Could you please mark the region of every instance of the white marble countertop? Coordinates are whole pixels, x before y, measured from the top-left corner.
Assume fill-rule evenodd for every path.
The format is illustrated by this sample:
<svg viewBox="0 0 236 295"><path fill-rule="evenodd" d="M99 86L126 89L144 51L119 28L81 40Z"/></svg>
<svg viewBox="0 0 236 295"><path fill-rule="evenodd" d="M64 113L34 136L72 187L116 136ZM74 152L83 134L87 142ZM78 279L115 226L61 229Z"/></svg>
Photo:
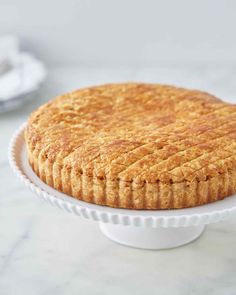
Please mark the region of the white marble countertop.
<svg viewBox="0 0 236 295"><path fill-rule="evenodd" d="M152 68L124 68L112 69L59 67L51 69L47 81L33 101L15 111L0 115L0 177L1 181L0 190L0 295L22 294L26 295L77 294L137 294L173 294L178 295L207 294L219 294L236 295L236 217L221 223L209 225L203 236L195 242L176 249L160 251L152 251L133 249L115 244L102 235L96 223L68 214L41 202L16 179L9 167L7 159L7 146L13 132L21 123L25 121L29 113L39 105L56 95L83 86L109 82L130 81L161 82L202 89L210 92L231 102L236 102L236 66L180 66Z"/></svg>

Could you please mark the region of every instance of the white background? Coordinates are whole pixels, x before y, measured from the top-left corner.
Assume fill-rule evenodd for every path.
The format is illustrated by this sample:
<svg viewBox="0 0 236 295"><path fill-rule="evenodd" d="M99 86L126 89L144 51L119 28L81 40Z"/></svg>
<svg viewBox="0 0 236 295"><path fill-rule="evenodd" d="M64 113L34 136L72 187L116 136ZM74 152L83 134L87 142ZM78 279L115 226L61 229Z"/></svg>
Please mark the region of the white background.
<svg viewBox="0 0 236 295"><path fill-rule="evenodd" d="M32 0L0 0L0 33L14 33L21 37L23 47L33 51L50 65L61 64L102 66L125 65L144 65L153 66L163 63L179 64L185 62L191 62L198 63L202 62L219 63L225 62L229 63L236 62L236 1L230 0L130 0L45 0L38 1Z"/></svg>

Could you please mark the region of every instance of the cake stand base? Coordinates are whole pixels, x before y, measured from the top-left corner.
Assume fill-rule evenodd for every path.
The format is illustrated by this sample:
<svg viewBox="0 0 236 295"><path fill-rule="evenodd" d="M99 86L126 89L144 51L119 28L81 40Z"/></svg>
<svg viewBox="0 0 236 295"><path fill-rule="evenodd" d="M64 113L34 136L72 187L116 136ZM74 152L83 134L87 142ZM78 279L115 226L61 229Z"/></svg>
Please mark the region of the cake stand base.
<svg viewBox="0 0 236 295"><path fill-rule="evenodd" d="M123 245L137 248L146 249L157 250L173 248L186 244L196 239L201 235L205 228L205 225L183 227L173 228L175 227L165 228L161 227L157 228L152 228L129 226L117 225L106 223L100 222L99 225L101 230L104 235L113 241Z"/></svg>

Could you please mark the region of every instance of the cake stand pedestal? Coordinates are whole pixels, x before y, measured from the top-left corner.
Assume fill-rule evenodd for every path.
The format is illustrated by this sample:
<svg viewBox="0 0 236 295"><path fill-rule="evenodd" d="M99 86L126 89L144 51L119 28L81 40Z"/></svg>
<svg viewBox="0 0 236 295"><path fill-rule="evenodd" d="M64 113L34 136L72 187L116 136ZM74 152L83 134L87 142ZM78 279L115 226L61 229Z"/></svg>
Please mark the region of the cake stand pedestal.
<svg viewBox="0 0 236 295"><path fill-rule="evenodd" d="M173 210L132 210L112 208L91 204L81 201L75 199L52 188L41 181L33 171L28 163L25 143L23 134L25 124L16 131L9 146L9 161L12 168L15 173L24 183L29 188L41 199L45 200L51 204L76 215L99 222L100 229L105 236L118 243L128 246L145 249L166 249L180 246L190 242L198 238L204 230L205 226L208 224L220 221L230 217L236 214L236 195L214 203L192 208Z"/></svg>
<svg viewBox="0 0 236 295"><path fill-rule="evenodd" d="M162 228L164 227L154 228L136 227L119 225L109 224L104 223L100 222L99 226L103 234L113 241L123 245L138 248L155 250L166 249L177 247L188 243L196 239L201 235L205 228L205 225L184 227L172 228Z"/></svg>

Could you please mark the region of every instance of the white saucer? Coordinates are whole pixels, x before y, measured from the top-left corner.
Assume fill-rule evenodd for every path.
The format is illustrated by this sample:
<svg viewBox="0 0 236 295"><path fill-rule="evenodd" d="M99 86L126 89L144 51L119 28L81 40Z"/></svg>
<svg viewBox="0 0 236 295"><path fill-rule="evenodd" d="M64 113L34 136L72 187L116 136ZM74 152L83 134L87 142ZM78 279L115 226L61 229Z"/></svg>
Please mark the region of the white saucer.
<svg viewBox="0 0 236 295"><path fill-rule="evenodd" d="M0 76L0 85L1 89L0 94L0 113L8 112L22 105L27 102L27 101L36 97L36 93L40 88L46 76L46 70L42 62L37 59L33 56L27 53L19 53L17 58L17 62L11 67L9 71Z"/></svg>
<svg viewBox="0 0 236 295"><path fill-rule="evenodd" d="M24 183L29 188L39 197L53 205L82 217L94 220L100 222L100 228L105 235L114 241L129 246L147 249L164 249L171 248L186 244L200 236L204 229L206 224L220 221L236 214L236 195L214 203L192 208L173 210L137 210L119 209L96 205L77 200L67 195L56 190L42 182L32 170L27 160L26 148L23 136L24 124L16 132L11 141L9 148L9 161L12 168L15 173Z"/></svg>

